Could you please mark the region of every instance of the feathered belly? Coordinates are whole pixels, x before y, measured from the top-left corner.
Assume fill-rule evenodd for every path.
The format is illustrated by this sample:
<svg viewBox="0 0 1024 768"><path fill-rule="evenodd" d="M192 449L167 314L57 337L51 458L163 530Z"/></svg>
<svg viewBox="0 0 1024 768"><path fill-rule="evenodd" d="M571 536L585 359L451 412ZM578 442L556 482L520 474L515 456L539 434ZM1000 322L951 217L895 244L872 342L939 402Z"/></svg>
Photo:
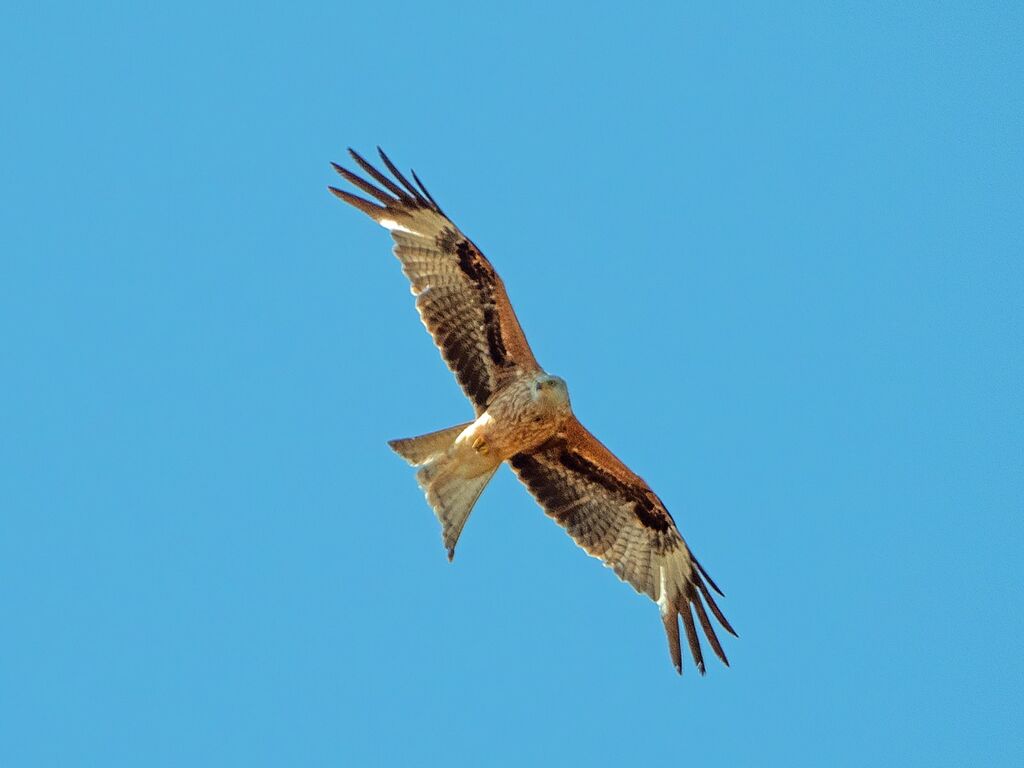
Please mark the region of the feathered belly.
<svg viewBox="0 0 1024 768"><path fill-rule="evenodd" d="M541 444L557 430L558 416L532 397L529 385L519 386L513 385L499 395L491 404L487 411L460 435L459 441L468 444L473 450L494 460L500 461Z"/></svg>

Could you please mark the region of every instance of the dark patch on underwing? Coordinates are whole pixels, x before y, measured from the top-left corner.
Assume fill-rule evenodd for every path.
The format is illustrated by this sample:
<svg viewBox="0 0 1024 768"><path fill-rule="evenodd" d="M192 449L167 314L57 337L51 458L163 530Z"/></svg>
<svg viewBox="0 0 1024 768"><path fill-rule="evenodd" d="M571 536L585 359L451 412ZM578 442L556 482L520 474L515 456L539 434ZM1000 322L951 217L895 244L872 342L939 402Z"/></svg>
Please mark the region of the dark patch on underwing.
<svg viewBox="0 0 1024 768"><path fill-rule="evenodd" d="M462 239L455 246L455 251L458 257L460 269L475 283L482 288L488 288L494 284L493 275L478 251L469 241Z"/></svg>
<svg viewBox="0 0 1024 768"><path fill-rule="evenodd" d="M651 498L650 493L633 493L633 500L635 504L634 511L640 521L644 526L654 530L663 532L668 529L671 519L665 510Z"/></svg>
<svg viewBox="0 0 1024 768"><path fill-rule="evenodd" d="M493 291L496 277L484 258L471 242L463 239L454 246L462 272L478 287L483 302L484 326L489 355L494 363L499 366L508 365L508 355L501 332L500 319L493 304Z"/></svg>
<svg viewBox="0 0 1024 768"><path fill-rule="evenodd" d="M436 237L435 241L438 247L445 253L454 253L455 249L455 245L458 238L457 233L450 227L444 227Z"/></svg>
<svg viewBox="0 0 1024 768"><path fill-rule="evenodd" d="M575 497L575 493L559 478L552 476L550 469L534 458L534 454L520 453L508 459L511 466L521 475L523 480L548 514L563 522L563 516L557 513L558 508L562 506Z"/></svg>
<svg viewBox="0 0 1024 768"><path fill-rule="evenodd" d="M484 308L484 323L486 331L486 335L490 357L498 366L504 366L507 361L507 352L501 334L500 325L496 311L491 305Z"/></svg>
<svg viewBox="0 0 1024 768"><path fill-rule="evenodd" d="M616 495L621 494L623 487L619 482L592 463L578 454L566 448L561 451L558 458L560 463L571 472L583 475L589 480L597 484Z"/></svg>
<svg viewBox="0 0 1024 768"><path fill-rule="evenodd" d="M512 456L508 461L514 469L521 472L531 472L536 473L540 466L539 462L530 455L525 453L519 453Z"/></svg>
<svg viewBox="0 0 1024 768"><path fill-rule="evenodd" d="M612 494L633 503L635 513L641 524L650 529L661 532L668 530L671 519L661 506L646 490L627 485L605 472L599 467L573 451L566 449L559 454L559 461L567 469L585 476L589 480L599 485Z"/></svg>

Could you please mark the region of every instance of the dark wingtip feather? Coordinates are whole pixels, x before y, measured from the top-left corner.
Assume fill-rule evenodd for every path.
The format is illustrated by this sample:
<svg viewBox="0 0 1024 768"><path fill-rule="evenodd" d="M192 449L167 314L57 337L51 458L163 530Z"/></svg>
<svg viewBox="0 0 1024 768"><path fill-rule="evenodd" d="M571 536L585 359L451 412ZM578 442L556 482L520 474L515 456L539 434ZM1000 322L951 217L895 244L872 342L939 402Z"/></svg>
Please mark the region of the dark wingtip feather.
<svg viewBox="0 0 1024 768"><path fill-rule="evenodd" d="M679 630L677 613L673 611L667 611L662 614L663 622L667 638L672 663L678 674L682 675L682 660Z"/></svg>
<svg viewBox="0 0 1024 768"><path fill-rule="evenodd" d="M411 170L411 173L415 182L423 193L432 204L435 210L443 215L442 209L416 174L415 170Z"/></svg>
<svg viewBox="0 0 1024 768"><path fill-rule="evenodd" d="M710 609L724 629L734 636L739 637L737 632L733 628L718 606L710 592L701 580L698 577L695 582L701 593L707 602Z"/></svg>
<svg viewBox="0 0 1024 768"><path fill-rule="evenodd" d="M430 203L423 196L408 180L399 170L378 144L377 150L381 159L392 174L412 196L416 202L424 207L430 207Z"/></svg>
<svg viewBox="0 0 1024 768"><path fill-rule="evenodd" d="M720 660L728 667L729 663L725 653L704 608L699 595L694 593L692 597L692 605L697 614L698 618L706 637L711 645L713 650Z"/></svg>
<svg viewBox="0 0 1024 768"><path fill-rule="evenodd" d="M341 166L334 163L335 171L354 186L378 200L386 206L393 206L397 201L393 197L383 190L370 183L356 174Z"/></svg>
<svg viewBox="0 0 1024 768"><path fill-rule="evenodd" d="M707 581L713 590L721 596L725 597L724 593L710 576L691 551L690 556L700 573Z"/></svg>
<svg viewBox="0 0 1024 768"><path fill-rule="evenodd" d="M432 209L444 215L440 207L418 177L412 172L413 177L416 182L416 187L401 173L380 146L376 147L382 161L398 183L384 174L350 146L347 150L349 155L363 171L405 205ZM385 193L360 177L352 173L338 164L331 162L334 170L360 189L391 207L396 201L387 197Z"/></svg>
<svg viewBox="0 0 1024 768"><path fill-rule="evenodd" d="M455 551L454 547L447 547L447 558L449 563L453 562Z"/></svg>
<svg viewBox="0 0 1024 768"><path fill-rule="evenodd" d="M336 197L363 212L375 220L377 220L381 213L386 209L360 197L344 191L332 186L328 186L328 190Z"/></svg>
<svg viewBox="0 0 1024 768"><path fill-rule="evenodd" d="M351 147L348 151L353 160L368 174L375 180L382 185L404 204L412 204L416 201L406 193L403 189L381 172Z"/></svg>
<svg viewBox="0 0 1024 768"><path fill-rule="evenodd" d="M682 619L691 653L700 674L705 674L704 661L700 641L696 631L689 605L685 603L677 609Z"/></svg>

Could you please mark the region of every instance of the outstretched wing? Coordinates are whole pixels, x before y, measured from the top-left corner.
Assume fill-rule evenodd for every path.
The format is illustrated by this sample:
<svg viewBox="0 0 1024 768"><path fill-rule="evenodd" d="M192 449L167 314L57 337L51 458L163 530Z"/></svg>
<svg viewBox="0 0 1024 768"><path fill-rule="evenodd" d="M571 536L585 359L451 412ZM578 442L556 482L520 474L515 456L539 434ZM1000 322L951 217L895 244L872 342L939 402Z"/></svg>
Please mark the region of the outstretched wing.
<svg viewBox="0 0 1024 768"><path fill-rule="evenodd" d="M727 632L736 634L718 607L707 586L722 594L688 549L667 509L644 481L632 472L573 417L556 436L534 451L517 454L509 460L512 467L549 516L555 519L586 552L599 558L621 578L659 604L674 666L681 674L682 666L678 617L682 618L690 649L699 673L705 671L700 641L694 623L691 607L716 655L728 666L728 661L706 611L704 602Z"/></svg>
<svg viewBox="0 0 1024 768"><path fill-rule="evenodd" d="M478 415L484 411L492 395L508 381L526 372L539 370L499 276L478 248L448 219L413 171L414 187L378 147L381 159L394 178L388 177L350 148L350 156L379 186L334 163L335 170L356 187L380 202L373 202L330 186L332 194L363 212L390 231L396 245L393 250L411 284L420 317L467 396L471 399Z"/></svg>

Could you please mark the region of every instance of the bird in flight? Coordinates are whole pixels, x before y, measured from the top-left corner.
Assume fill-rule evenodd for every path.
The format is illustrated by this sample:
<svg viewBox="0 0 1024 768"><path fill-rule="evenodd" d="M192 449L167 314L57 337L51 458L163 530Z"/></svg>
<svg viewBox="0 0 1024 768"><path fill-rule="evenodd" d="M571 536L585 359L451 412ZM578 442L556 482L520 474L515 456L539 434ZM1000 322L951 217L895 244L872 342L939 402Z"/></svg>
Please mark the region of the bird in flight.
<svg viewBox="0 0 1024 768"><path fill-rule="evenodd" d="M350 148L351 157L371 181L337 164L331 164L342 177L373 200L330 186L330 192L389 230L395 243L393 250L409 280L420 317L474 408L474 420L421 436L390 441L390 447L417 470L417 480L440 522L449 561L475 502L499 466L506 461L542 507L589 554L600 559L622 579L657 603L661 614L674 667L681 675L680 617L697 670L703 675L705 668L694 614L715 654L728 666L728 661L704 604L726 631L736 634L711 595L722 593L691 552L666 508L651 488L590 433L574 416L565 380L544 371L534 357L499 276L485 256L445 214L413 171L413 183L377 148L390 177Z"/></svg>

